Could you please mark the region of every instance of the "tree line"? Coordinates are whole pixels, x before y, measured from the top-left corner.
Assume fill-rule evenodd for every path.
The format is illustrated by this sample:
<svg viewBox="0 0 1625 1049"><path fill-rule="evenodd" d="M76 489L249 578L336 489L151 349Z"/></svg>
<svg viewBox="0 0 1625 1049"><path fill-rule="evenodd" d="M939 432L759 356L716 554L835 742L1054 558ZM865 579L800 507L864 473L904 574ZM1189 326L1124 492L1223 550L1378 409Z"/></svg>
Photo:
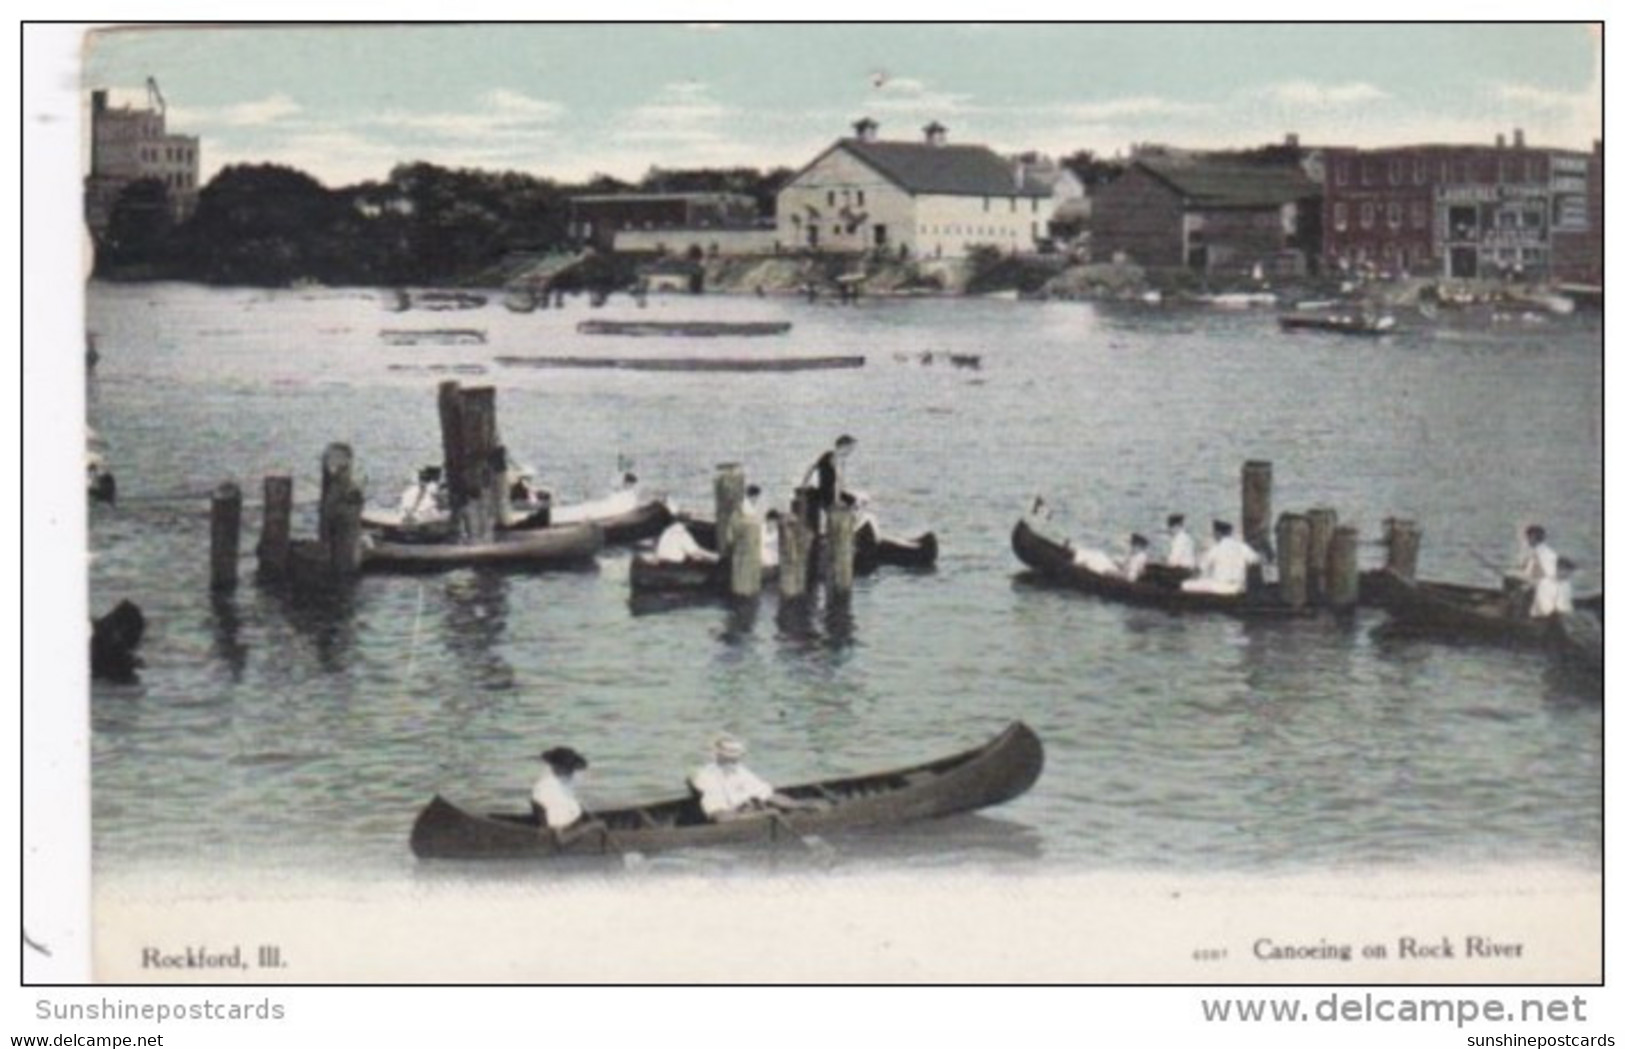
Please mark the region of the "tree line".
<svg viewBox="0 0 1625 1049"><path fill-rule="evenodd" d="M578 185L522 173L447 168L422 162L398 165L386 178L331 190L303 171L276 164L233 165L222 169L200 190L195 209L184 221L175 222L168 189L155 178L127 184L114 202L106 230L97 242L96 273L106 278L131 275L219 284L281 286L305 280L331 285L419 285L487 281L512 259L575 249L569 228L569 198L582 194L632 192L733 192L752 196L763 216L772 216L778 190L793 173L785 167L763 172L753 168L674 170L652 169L636 184L601 175Z"/></svg>

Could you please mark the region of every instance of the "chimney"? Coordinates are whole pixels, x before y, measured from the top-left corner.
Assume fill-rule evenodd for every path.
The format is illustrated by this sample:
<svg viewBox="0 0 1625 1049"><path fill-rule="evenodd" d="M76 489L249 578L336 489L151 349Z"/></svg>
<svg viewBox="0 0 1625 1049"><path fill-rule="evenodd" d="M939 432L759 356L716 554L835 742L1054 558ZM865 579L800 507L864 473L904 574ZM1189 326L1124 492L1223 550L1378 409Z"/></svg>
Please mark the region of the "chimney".
<svg viewBox="0 0 1625 1049"><path fill-rule="evenodd" d="M1525 145L1525 138L1523 129L1518 128L1513 131L1513 143L1515 148L1522 149Z"/></svg>
<svg viewBox="0 0 1625 1049"><path fill-rule="evenodd" d="M876 140L878 131L878 124L870 118L864 117L852 124L857 140L864 142L871 142Z"/></svg>
<svg viewBox="0 0 1625 1049"><path fill-rule="evenodd" d="M1288 132L1285 136L1285 146L1289 148L1295 149L1299 147L1300 143L1299 135L1294 132Z"/></svg>
<svg viewBox="0 0 1625 1049"><path fill-rule="evenodd" d="M923 129L926 143L931 146L938 147L945 145L946 141L947 128L935 120Z"/></svg>
<svg viewBox="0 0 1625 1049"><path fill-rule="evenodd" d="M107 109L108 97L108 92L104 89L99 89L92 92L92 109L93 113L98 114L104 113Z"/></svg>
<svg viewBox="0 0 1625 1049"><path fill-rule="evenodd" d="M1495 146L1499 149L1505 148L1506 143L1504 134L1497 133L1495 140Z"/></svg>

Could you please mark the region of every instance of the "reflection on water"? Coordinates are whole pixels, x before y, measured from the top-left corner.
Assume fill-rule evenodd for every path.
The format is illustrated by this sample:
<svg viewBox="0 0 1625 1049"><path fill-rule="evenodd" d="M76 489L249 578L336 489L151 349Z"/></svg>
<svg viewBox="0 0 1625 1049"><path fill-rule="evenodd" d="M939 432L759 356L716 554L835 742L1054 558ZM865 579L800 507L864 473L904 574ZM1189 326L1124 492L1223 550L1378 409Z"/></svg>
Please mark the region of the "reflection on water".
<svg viewBox="0 0 1625 1049"><path fill-rule="evenodd" d="M752 768L779 784L898 767L964 749L1021 718L1045 740L1046 770L1033 791L978 822L953 821L834 847L837 868L1009 862L1091 868L1271 868L1387 862L1552 859L1589 865L1600 857L1601 682L1548 664L1541 654L1371 637L1380 615L1262 623L1121 607L1027 579L1009 550L1009 528L1037 491L1047 495L1058 531L1093 542L1152 528L1170 511L1235 518L1241 462L1272 459L1277 510L1329 505L1370 539L1390 514L1424 523L1423 575L1469 582L1483 574L1475 553L1509 551L1517 522L1540 518L1580 564L1601 565L1600 333L1595 318L1571 317L1540 331L1409 332L1381 341L1287 339L1268 315L1055 304L875 301L839 311L770 300L664 299L647 307L670 318L791 319L796 327L775 347L717 345L720 354L863 348L864 369L763 377L502 369L494 359L547 343L587 355L650 352L621 338L578 339L570 313L482 311L487 345L435 348L448 366L487 366L506 444L570 497L599 495L625 455L648 487L702 512L712 505L713 463L739 460L777 506L835 433L860 437L849 469L889 531L939 535L936 572L883 571L859 580L849 601L630 599L628 554L608 550L594 572L366 576L336 593L289 595L246 583L227 596L207 589L208 493L227 477L256 492L262 471L295 476L295 536L313 535L318 459L328 441L350 442L377 504L439 451L434 375L390 370L402 351L377 344L378 302L356 292L296 296L167 286L93 288L90 319L103 347L87 409L120 481L119 506L91 509L91 608L135 599L149 619L141 687L93 686L91 710L97 861L229 855L378 872L411 869L406 829L432 793L498 809L524 800L540 749L564 741L590 755L592 805L670 795L723 729L749 740ZM922 366L925 354L981 356L980 370ZM713 861L649 857L653 871Z"/></svg>

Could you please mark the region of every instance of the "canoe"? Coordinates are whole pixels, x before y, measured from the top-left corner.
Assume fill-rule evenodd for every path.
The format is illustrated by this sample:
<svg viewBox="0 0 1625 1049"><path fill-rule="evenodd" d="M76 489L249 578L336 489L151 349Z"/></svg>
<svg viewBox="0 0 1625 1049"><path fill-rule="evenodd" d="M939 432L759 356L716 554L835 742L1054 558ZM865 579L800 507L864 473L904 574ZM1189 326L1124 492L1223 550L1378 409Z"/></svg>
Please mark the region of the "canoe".
<svg viewBox="0 0 1625 1049"><path fill-rule="evenodd" d="M1380 601L1391 617L1383 632L1389 635L1426 636L1456 641L1489 643L1512 647L1537 648L1600 670L1602 663L1601 630L1602 594L1575 599L1575 613L1533 619L1514 608L1507 591L1443 583L1415 582L1385 571Z"/></svg>
<svg viewBox="0 0 1625 1049"><path fill-rule="evenodd" d="M1240 595L1227 595L1185 592L1178 585L1188 574L1162 566L1149 566L1147 576L1137 581L1099 574L1075 563L1071 546L1042 535L1024 519L1017 523L1012 534L1012 547L1017 557L1043 579L1105 599L1132 605L1158 608L1171 612L1216 612L1251 618L1268 618L1310 615L1315 611L1311 607L1295 608L1281 601L1277 586L1268 586Z"/></svg>
<svg viewBox="0 0 1625 1049"><path fill-rule="evenodd" d="M725 336L765 336L782 334L791 330L792 322L658 321L587 320L577 324L577 333L595 335L716 337Z"/></svg>
<svg viewBox="0 0 1625 1049"><path fill-rule="evenodd" d="M775 373L858 368L865 366L866 358L860 355L817 356L757 358L684 357L680 358L548 356L497 356L496 362L511 367L596 369L662 372Z"/></svg>
<svg viewBox="0 0 1625 1049"><path fill-rule="evenodd" d="M1371 336L1391 334L1395 331L1393 317L1384 316L1373 319L1357 315L1298 313L1279 316L1280 327L1287 332L1304 330L1319 331L1350 335Z"/></svg>
<svg viewBox="0 0 1625 1049"><path fill-rule="evenodd" d="M587 834L561 847L551 833L543 832L531 813L473 815L437 794L419 814L411 832L410 846L418 858L473 859L532 858L636 852L646 853L694 846L769 843L791 836L894 825L970 812L1014 799L1029 789L1041 774L1044 750L1035 732L1016 721L995 738L979 747L928 763L869 775L836 778L779 789L792 798L825 803L824 809L788 812L777 818L748 819L714 823L704 817L696 797L688 796L593 813L606 825L607 833Z"/></svg>
<svg viewBox="0 0 1625 1049"><path fill-rule="evenodd" d="M516 505L511 512L510 523L502 531L525 531L571 524L595 523L603 532L605 545L630 544L657 537L674 518L667 500L657 499L639 504L632 509L616 511L617 504L612 498L585 503L562 506L553 509L545 526L535 519L540 506ZM370 509L363 512L362 522L365 527L379 531L382 538L407 542L450 538L450 515L440 514L405 525L401 511L392 509Z"/></svg>
<svg viewBox="0 0 1625 1049"><path fill-rule="evenodd" d="M873 528L863 527L855 532L854 570L857 575L868 575L885 566L923 569L933 567L938 555L938 542L934 532L928 531L912 538L902 538L882 535L877 536ZM689 530L699 545L709 550L716 549L715 526L714 520L682 514L677 516Z"/></svg>
<svg viewBox="0 0 1625 1049"><path fill-rule="evenodd" d="M1384 568L1360 573L1360 603L1372 607L1407 612L1416 604L1414 594L1418 592L1438 602L1475 609L1505 607L1507 590L1436 581L1412 581ZM1586 612L1602 620L1604 609L1603 594L1599 593L1576 597L1574 603L1577 612Z"/></svg>
<svg viewBox="0 0 1625 1049"><path fill-rule="evenodd" d="M716 563L661 561L647 555L638 555L632 559L630 570L630 582L633 594L722 594L727 585L726 566Z"/></svg>
<svg viewBox="0 0 1625 1049"><path fill-rule="evenodd" d="M468 567L492 567L530 569L575 567L591 564L604 541L602 528L590 523L537 529L500 531L489 543L464 543L440 539L428 541L403 541L397 538L370 538L363 551L362 566L364 571L432 571Z"/></svg>

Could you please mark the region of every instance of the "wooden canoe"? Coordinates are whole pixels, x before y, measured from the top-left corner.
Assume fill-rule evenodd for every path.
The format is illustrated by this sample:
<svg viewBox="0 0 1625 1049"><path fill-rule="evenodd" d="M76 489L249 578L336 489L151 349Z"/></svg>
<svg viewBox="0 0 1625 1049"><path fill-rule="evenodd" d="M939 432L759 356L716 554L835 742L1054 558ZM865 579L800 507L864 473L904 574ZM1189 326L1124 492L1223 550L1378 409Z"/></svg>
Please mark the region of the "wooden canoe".
<svg viewBox="0 0 1625 1049"><path fill-rule="evenodd" d="M791 322L660 321L587 320L577 324L577 333L593 335L660 336L706 337L743 336L757 337L784 334L792 328Z"/></svg>
<svg viewBox="0 0 1625 1049"><path fill-rule="evenodd" d="M597 525L603 532L605 545L630 544L657 537L674 518L669 505L665 499L654 499L622 512L604 512L612 504L607 500L556 507L548 514L548 524L541 524L540 506L514 506L505 531L524 530L588 523ZM441 514L409 524L404 523L400 510L370 509L363 512L361 524L380 533L382 538L404 542L449 540L452 531L449 515Z"/></svg>
<svg viewBox="0 0 1625 1049"><path fill-rule="evenodd" d="M1216 612L1250 618L1276 618L1314 614L1312 607L1295 608L1281 601L1277 587L1270 586L1236 596L1184 592L1179 585L1187 574L1161 566L1150 566L1144 579L1132 582L1125 579L1099 574L1075 563L1072 546L1043 536L1023 518L1012 531L1012 547L1017 557L1043 579L1108 600L1133 605L1158 608L1171 612Z"/></svg>
<svg viewBox="0 0 1625 1049"><path fill-rule="evenodd" d="M912 538L901 538L876 534L874 528L858 528L854 536L854 572L861 576L872 574L883 566L923 569L934 567L938 554L938 542L934 532L928 531ZM700 546L714 551L716 547L716 529L714 520L681 514L677 518L685 525Z"/></svg>
<svg viewBox="0 0 1625 1049"><path fill-rule="evenodd" d="M1382 586L1382 605L1391 617L1383 632L1389 635L1426 636L1455 641L1490 643L1513 647L1539 648L1600 670L1602 659L1600 627L1592 628L1586 623L1600 624L1602 616L1602 594L1575 599L1576 613L1531 619L1523 610L1518 596L1507 591L1443 583L1415 582L1385 571Z"/></svg>
<svg viewBox="0 0 1625 1049"><path fill-rule="evenodd" d="M876 774L837 778L779 789L795 799L823 802L825 809L788 812L777 818L709 822L693 795L591 814L606 825L606 833L588 833L562 847L529 813L478 815L462 810L437 794L419 814L411 832L410 847L418 858L471 859L551 858L564 855L661 851L694 846L769 843L794 836L898 824L970 812L1014 799L1029 789L1041 774L1044 756L1040 739L1025 725L1017 721L992 740L976 748L931 762Z"/></svg>
<svg viewBox="0 0 1625 1049"><path fill-rule="evenodd" d="M579 567L593 563L603 544L603 531L597 525L588 523L538 529L501 531L488 543L468 543L442 540L430 541L401 541L397 539L372 538L363 551L362 565L363 571L433 571L467 567L494 567L518 569L541 569Z"/></svg>

